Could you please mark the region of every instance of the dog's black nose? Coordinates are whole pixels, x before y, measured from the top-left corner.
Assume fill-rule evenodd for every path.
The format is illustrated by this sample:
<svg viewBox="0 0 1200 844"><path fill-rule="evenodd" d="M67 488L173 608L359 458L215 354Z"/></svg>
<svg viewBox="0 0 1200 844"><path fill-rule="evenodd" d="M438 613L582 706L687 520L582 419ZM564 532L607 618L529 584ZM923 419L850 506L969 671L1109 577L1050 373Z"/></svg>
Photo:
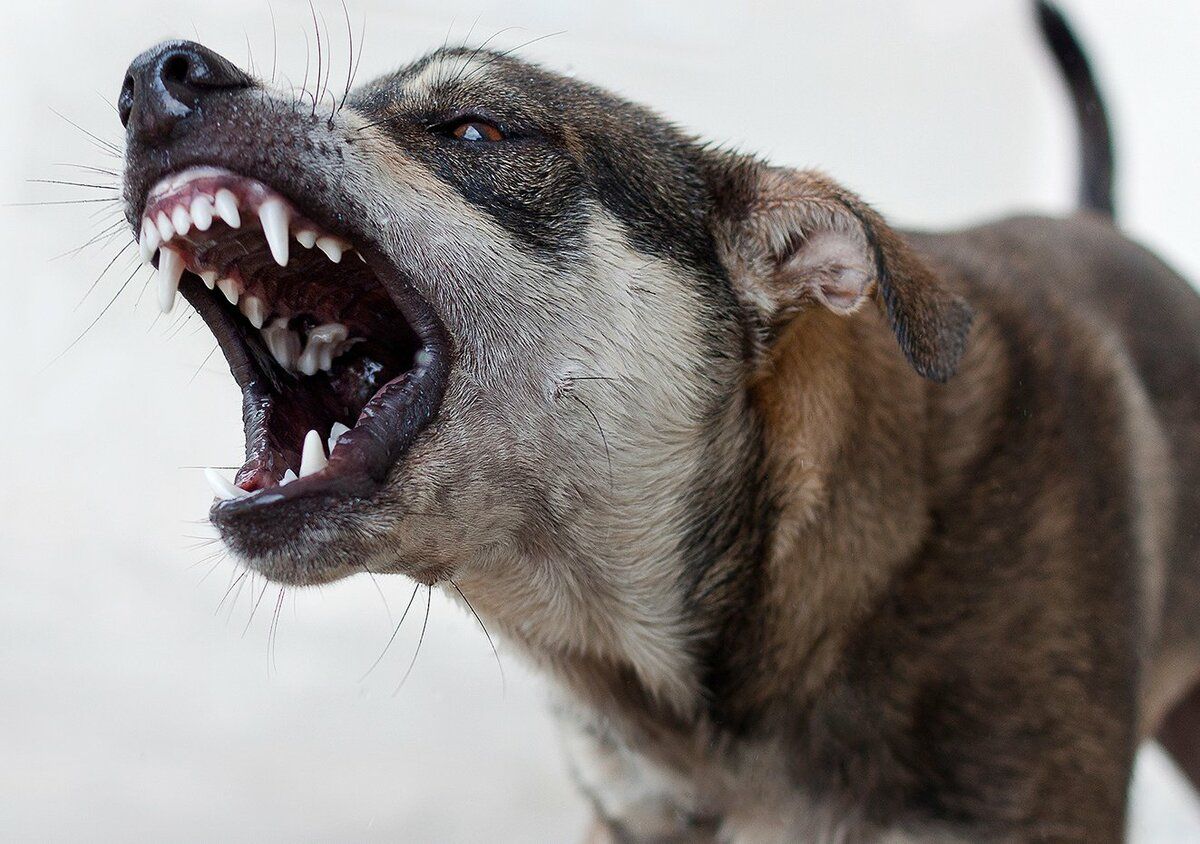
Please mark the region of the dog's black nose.
<svg viewBox="0 0 1200 844"><path fill-rule="evenodd" d="M180 120L198 108L204 96L218 91L247 88L253 84L253 79L223 57L197 43L186 41L168 41L151 48L134 59L127 71L118 101L118 109L122 124L138 135L146 137L166 137Z"/></svg>

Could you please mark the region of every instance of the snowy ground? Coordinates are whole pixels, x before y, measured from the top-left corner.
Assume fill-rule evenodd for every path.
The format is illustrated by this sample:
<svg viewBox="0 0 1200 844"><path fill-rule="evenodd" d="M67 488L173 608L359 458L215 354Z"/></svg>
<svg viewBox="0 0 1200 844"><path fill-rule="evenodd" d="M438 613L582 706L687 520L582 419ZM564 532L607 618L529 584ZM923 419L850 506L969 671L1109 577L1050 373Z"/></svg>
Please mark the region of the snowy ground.
<svg viewBox="0 0 1200 844"><path fill-rule="evenodd" d="M251 584L221 603L234 571L204 543L208 493L195 466L238 462L238 395L197 321L156 320L151 301L138 302L140 275L78 346L50 363L96 316L128 273L121 260L81 306L79 301L113 249L51 260L107 223L107 212L84 206L0 209L6 279L0 369L8 481L0 490L0 833L5 840L241 840L570 841L586 813L568 786L543 706L544 687L502 649L504 679L474 621L435 597L422 650L405 687L394 693L412 658L424 609L422 599L380 666L360 680L384 645L412 590L406 582L363 580L284 596L274 648L267 641L277 593ZM1018 3L770 1L753 7L705 2L583 4L543 0L422 4L371 0L351 3L352 14L369 22L362 76L383 71L446 39L483 39L505 26L501 46L564 30L525 52L658 106L697 131L791 163L822 166L907 224L942 225L1021 207L1064 208L1073 183L1070 129L1064 106ZM24 181L79 176L56 161L108 167L113 161L50 111L56 109L107 139L120 138L112 102L128 58L163 36L196 36L240 62L250 39L259 68L271 63L271 19L266 2L143 0L107 4L51 1L9 5L0 37L0 77L7 81L0 127L0 202L80 198L84 192ZM1127 225L1199 279L1200 245L1193 232L1200 175L1192 160L1198 117L1177 104L1200 88L1190 47L1200 33L1200 13L1192 3L1076 0L1067 4L1094 45L1119 121ZM1149 748L1139 760L1132 837L1141 842L1200 840L1200 807L1164 756ZM305 1L274 0L281 69L303 76ZM344 70L340 4L320 2L334 35L335 81Z"/></svg>

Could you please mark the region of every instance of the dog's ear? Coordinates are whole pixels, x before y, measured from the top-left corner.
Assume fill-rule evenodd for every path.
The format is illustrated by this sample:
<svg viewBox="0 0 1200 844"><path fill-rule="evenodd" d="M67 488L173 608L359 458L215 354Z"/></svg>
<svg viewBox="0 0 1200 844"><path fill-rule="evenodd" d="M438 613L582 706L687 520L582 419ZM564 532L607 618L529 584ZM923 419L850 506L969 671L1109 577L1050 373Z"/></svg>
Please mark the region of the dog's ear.
<svg viewBox="0 0 1200 844"><path fill-rule="evenodd" d="M714 190L717 199L714 224L718 250L737 293L757 326L760 339L768 345L793 316L811 306L822 306L837 314L848 315L874 300L880 304L905 356L920 375L940 383L953 375L964 349L973 313L966 301L945 287L902 238L865 202L818 173L768 167L757 162L725 160Z"/></svg>

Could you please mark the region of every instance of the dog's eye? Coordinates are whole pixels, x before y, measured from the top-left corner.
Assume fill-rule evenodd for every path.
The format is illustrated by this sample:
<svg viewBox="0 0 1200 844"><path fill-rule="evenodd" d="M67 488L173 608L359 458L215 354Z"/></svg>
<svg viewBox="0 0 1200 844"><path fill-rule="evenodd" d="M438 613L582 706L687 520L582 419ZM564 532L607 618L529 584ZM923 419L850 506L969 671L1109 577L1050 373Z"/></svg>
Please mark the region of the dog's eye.
<svg viewBox="0 0 1200 844"><path fill-rule="evenodd" d="M506 140L503 132L493 124L483 119L473 117L459 120L444 127L445 133L459 140L474 142L496 142Z"/></svg>

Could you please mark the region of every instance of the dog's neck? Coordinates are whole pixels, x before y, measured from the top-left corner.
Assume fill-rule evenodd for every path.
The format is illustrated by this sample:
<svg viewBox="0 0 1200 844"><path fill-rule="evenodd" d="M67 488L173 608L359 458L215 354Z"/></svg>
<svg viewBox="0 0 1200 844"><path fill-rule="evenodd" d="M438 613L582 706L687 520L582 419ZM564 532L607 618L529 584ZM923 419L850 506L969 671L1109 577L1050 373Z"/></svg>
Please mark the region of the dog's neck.
<svg viewBox="0 0 1200 844"><path fill-rule="evenodd" d="M620 642L602 652L564 629L550 636L534 622L543 608L501 606L486 595L473 603L590 708L622 723L649 743L661 742L666 734L695 735L697 724L750 722L776 705L793 705L818 690L836 664L848 636L919 546L927 525L926 478L927 384L909 368L878 309L869 308L845 318L814 309L799 316L774 346L770 359L748 384L746 408L757 422L747 434L758 439L759 464L751 469L757 483L738 494L759 498L755 506L739 507L740 533L688 588L673 586L674 598L635 606L620 600L619 585L581 597L596 604L579 609L575 622L611 615L656 634L638 637L638 646L660 648L660 652L622 655ZM545 567L540 574L526 567L521 576L526 581L564 568ZM477 586L494 595L498 567L491 568L492 581ZM652 679L644 669L649 658L659 662Z"/></svg>

